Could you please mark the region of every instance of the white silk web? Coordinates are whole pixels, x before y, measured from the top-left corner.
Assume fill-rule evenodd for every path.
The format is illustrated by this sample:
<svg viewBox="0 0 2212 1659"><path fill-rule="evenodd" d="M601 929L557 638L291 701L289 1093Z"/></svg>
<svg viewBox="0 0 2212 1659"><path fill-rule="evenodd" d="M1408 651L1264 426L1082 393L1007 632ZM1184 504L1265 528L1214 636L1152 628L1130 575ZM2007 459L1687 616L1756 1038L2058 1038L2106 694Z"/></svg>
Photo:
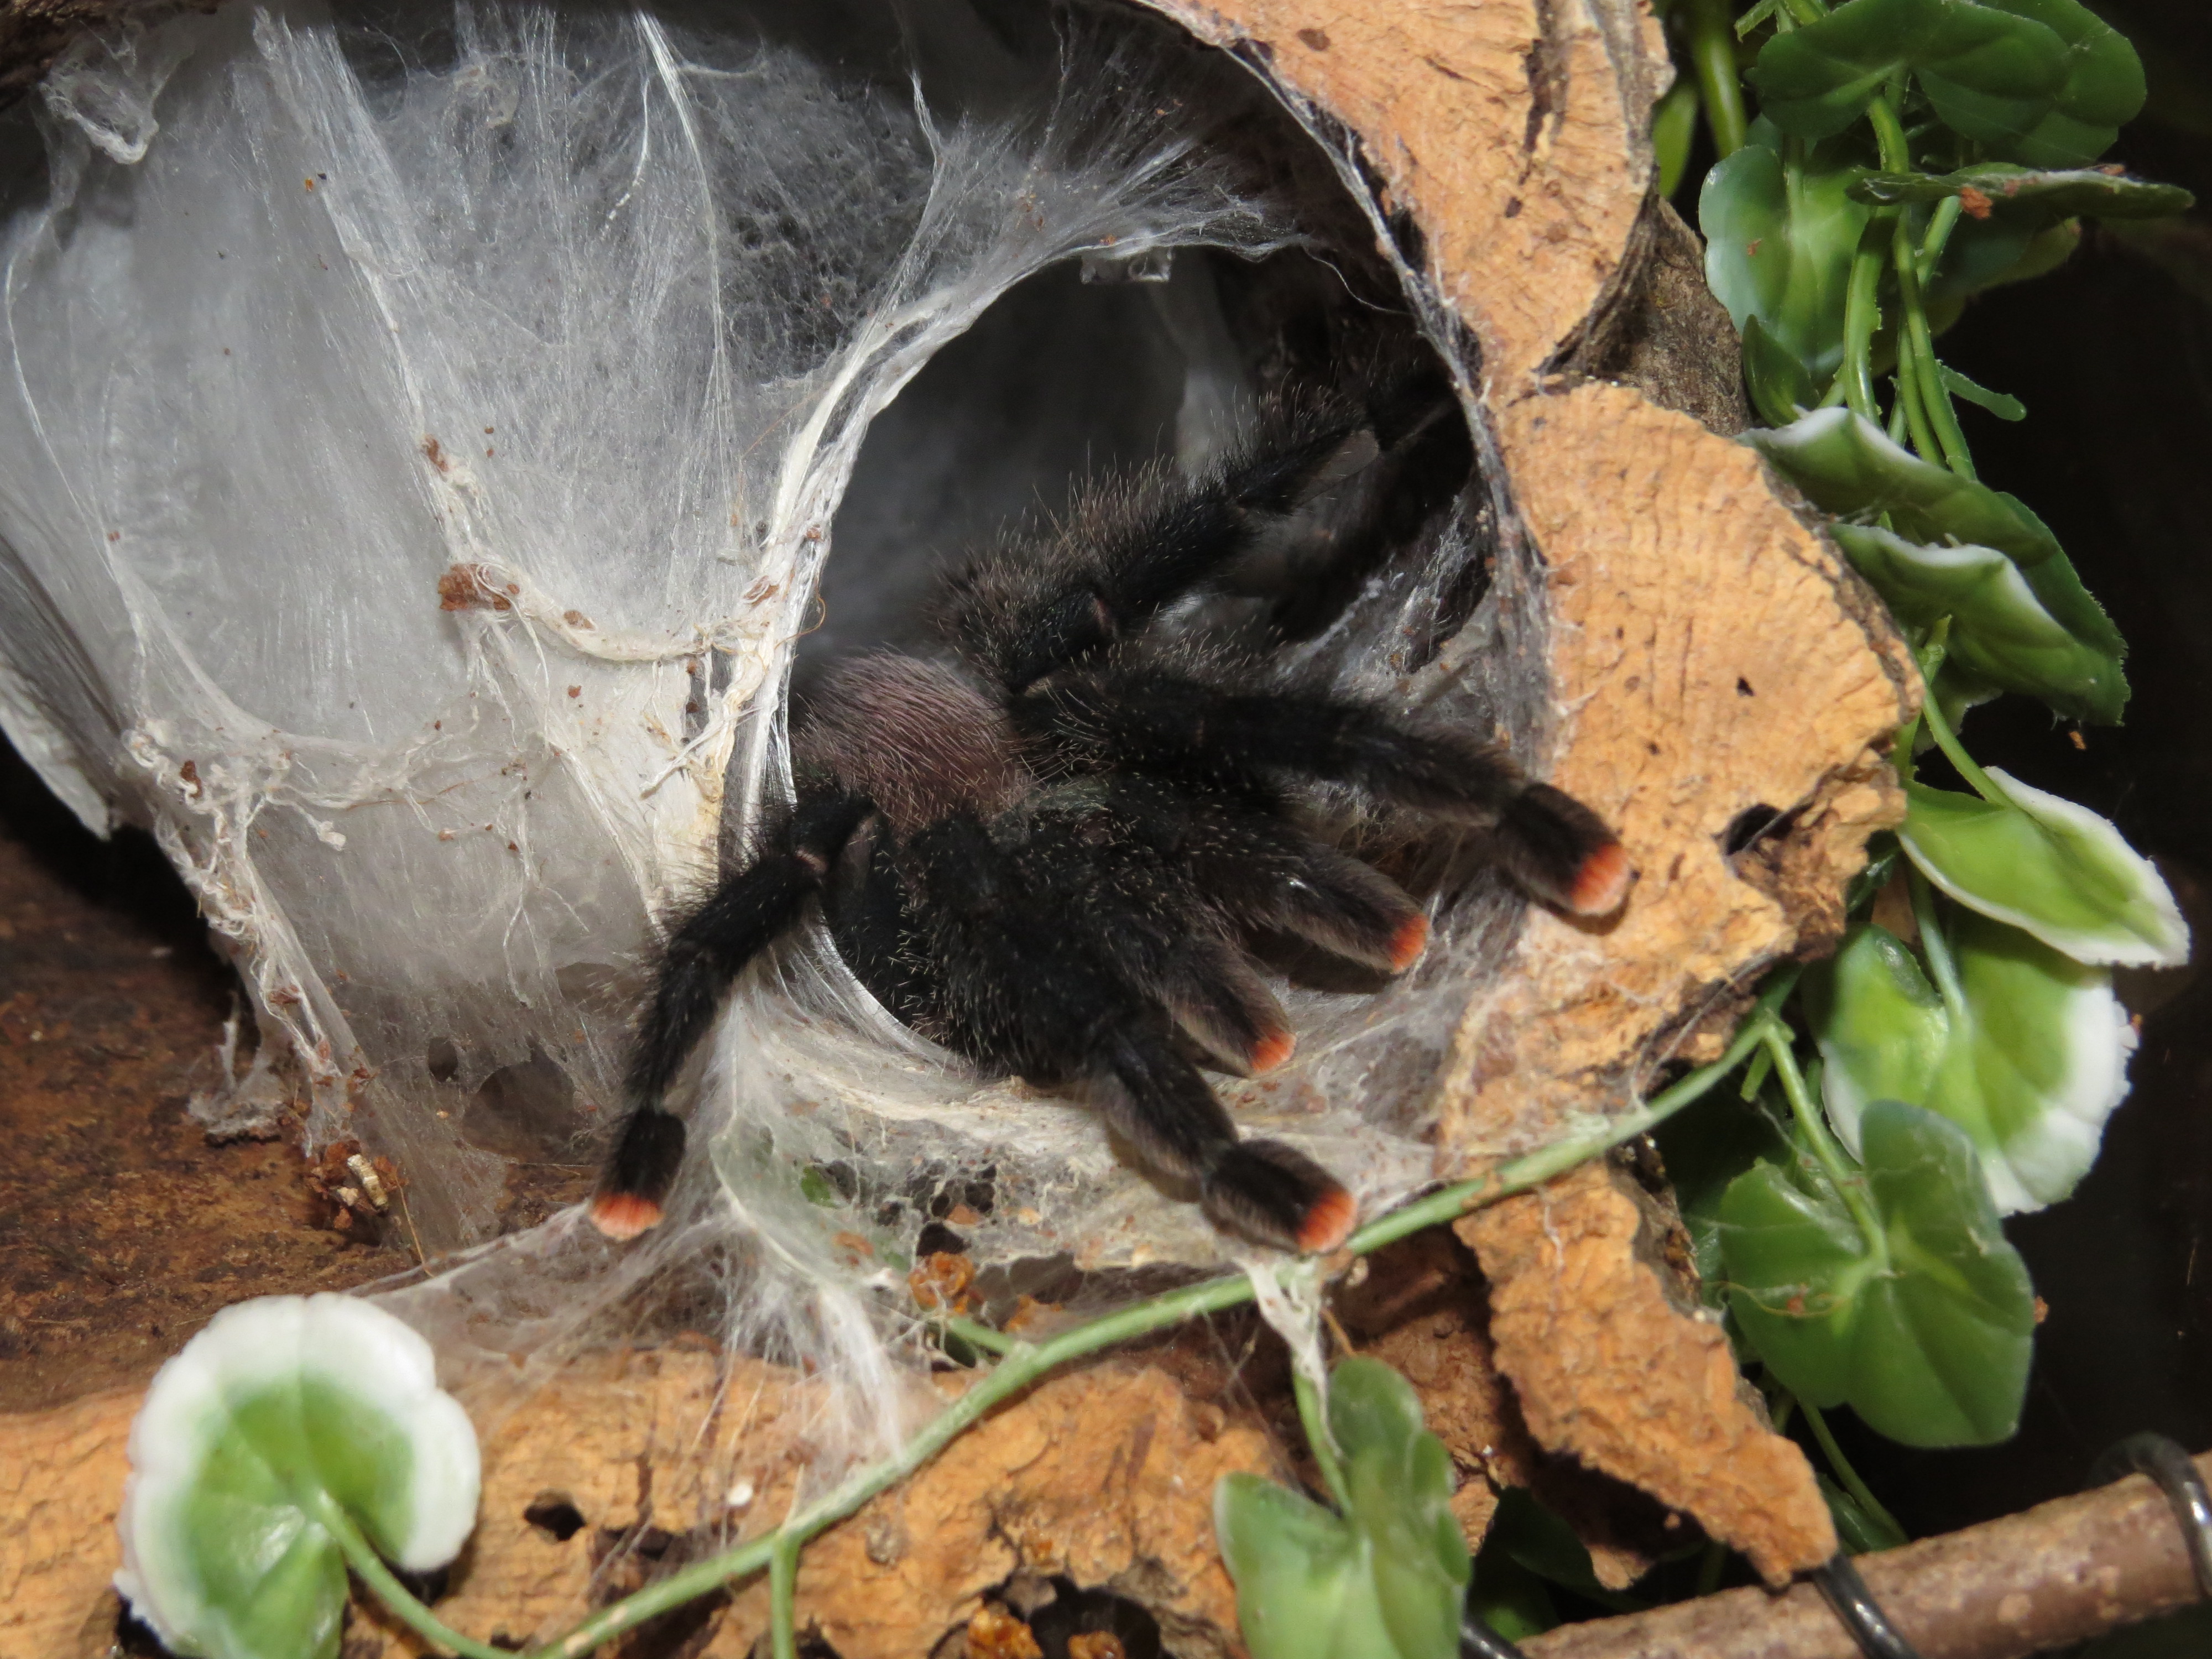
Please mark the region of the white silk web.
<svg viewBox="0 0 2212 1659"><path fill-rule="evenodd" d="M1257 80L1136 14L911 6L316 5L302 2L142 20L70 53L41 89L46 176L18 190L3 245L7 384L0 388L0 726L88 823L150 825L238 962L266 1037L289 1044L307 1073L308 1142L357 1135L404 1173L413 1224L453 1265L388 1298L459 1369L495 1356L538 1370L626 1328L672 1262L694 1263L728 1340L826 1379L819 1444L836 1461L901 1433L904 1273L924 1223L945 1220L1003 1289L1036 1261L1093 1269L1223 1266L1229 1258L1193 1207L1147 1182L1079 1106L973 1073L884 1017L818 936L797 937L746 976L692 1085L695 1157L660 1231L623 1251L566 1216L494 1241L508 1162L592 1156L658 925L787 785L784 690L838 531L838 628L903 601L915 528L981 532L1042 489L1030 449L957 438L1074 348L984 331L921 404L893 398L1016 284L1080 255L1100 274L1156 274L1176 246L1257 258L1302 239L1290 201L1234 158L1241 133L1291 127ZM1491 882L1448 911L1425 966L1381 996L1287 993L1303 1046L1284 1074L1224 1091L1248 1126L1306 1146L1376 1206L1425 1180L1427 1091L1518 908ZM1285 672L1540 738L1547 711L1527 548L1468 513L1414 562L1395 567ZM1123 386L1121 436L1195 465L1229 438L1252 395L1196 260L1088 342ZM1487 599L1432 661L1407 670L1392 644L1480 558L1495 562ZM1086 381L1048 393L1062 423L1084 418ZM526 1123L501 1121L501 1082L526 1085ZM863 489L839 512L865 438ZM265 1109L265 1089L209 1110Z"/></svg>

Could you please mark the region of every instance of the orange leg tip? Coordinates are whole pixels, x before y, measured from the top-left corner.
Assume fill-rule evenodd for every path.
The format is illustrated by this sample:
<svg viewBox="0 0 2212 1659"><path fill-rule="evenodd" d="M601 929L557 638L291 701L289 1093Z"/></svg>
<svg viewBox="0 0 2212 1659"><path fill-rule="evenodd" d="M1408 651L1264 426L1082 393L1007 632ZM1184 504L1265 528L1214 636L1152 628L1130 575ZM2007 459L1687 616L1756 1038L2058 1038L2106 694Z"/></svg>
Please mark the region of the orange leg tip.
<svg viewBox="0 0 2212 1659"><path fill-rule="evenodd" d="M1419 957L1430 937L1430 924L1425 915L1416 914L1401 925L1392 936L1390 945L1390 962L1393 973L1402 973Z"/></svg>
<svg viewBox="0 0 2212 1659"><path fill-rule="evenodd" d="M1296 1234L1298 1249L1305 1254L1320 1254L1335 1249L1348 1237L1358 1218L1357 1204L1349 1192L1340 1187L1333 1187L1316 1200L1308 1211Z"/></svg>
<svg viewBox="0 0 2212 1659"><path fill-rule="evenodd" d="M1577 914L1593 916L1608 915L1624 902L1634 874L1622 845L1611 841L1586 857L1569 893L1569 905Z"/></svg>
<svg viewBox="0 0 2212 1659"><path fill-rule="evenodd" d="M1255 1073L1264 1073L1273 1070L1291 1058L1297 1046L1295 1036L1287 1029L1268 1031L1254 1045L1249 1056L1249 1064Z"/></svg>
<svg viewBox="0 0 2212 1659"><path fill-rule="evenodd" d="M658 1224L662 1218L662 1208L656 1200L637 1194L599 1194L592 1202L588 1212L590 1221L605 1237L619 1242L631 1240Z"/></svg>

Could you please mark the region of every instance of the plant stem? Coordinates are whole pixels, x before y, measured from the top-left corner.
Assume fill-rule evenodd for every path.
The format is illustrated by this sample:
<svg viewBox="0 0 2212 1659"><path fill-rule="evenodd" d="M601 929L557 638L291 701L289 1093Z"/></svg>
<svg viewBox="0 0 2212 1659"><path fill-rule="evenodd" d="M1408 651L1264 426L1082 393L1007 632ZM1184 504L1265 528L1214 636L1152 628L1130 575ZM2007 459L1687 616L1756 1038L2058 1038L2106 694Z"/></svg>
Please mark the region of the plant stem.
<svg viewBox="0 0 2212 1659"><path fill-rule="evenodd" d="M770 1534L688 1566L593 1614L540 1650L551 1659L577 1659L646 1621L766 1565L775 1576L779 1553L788 1553L794 1579L797 1552L804 1543L927 1464L957 1437L995 1407L1067 1362L1195 1317L1226 1311L1249 1302L1255 1292L1247 1274L1218 1277L1152 1297L1035 1345L948 1318L945 1328L1005 1357L890 1457L862 1469ZM1538 1185L1654 1127L1707 1092L1758 1047L1798 975L1794 967L1778 973L1721 1059L1684 1077L1637 1109L1607 1121L1600 1129L1508 1160L1486 1175L1448 1187L1368 1224L1346 1242L1346 1251L1360 1255ZM367 1552L380 1577L356 1568L403 1620L471 1659L507 1659L503 1653L448 1632Z"/></svg>
<svg viewBox="0 0 2212 1659"><path fill-rule="evenodd" d="M318 1490L308 1504L313 1519L331 1534L353 1571L402 1622L430 1642L449 1649L465 1659L514 1659L510 1651L477 1642L447 1627L395 1577L341 1505L326 1492Z"/></svg>
<svg viewBox="0 0 2212 1659"><path fill-rule="evenodd" d="M1019 1340L978 1321L947 1313L934 1322L941 1330L957 1338L980 1351L1001 1355L1010 1352L1018 1345Z"/></svg>
<svg viewBox="0 0 2212 1659"><path fill-rule="evenodd" d="M1932 276L1962 212L1963 198L1953 194L1939 203L1931 216L1918 255L1917 274L1923 283Z"/></svg>
<svg viewBox="0 0 2212 1659"><path fill-rule="evenodd" d="M1885 254L1877 231L1885 228L1886 210L1869 225L1852 258L1846 293L1844 337L1844 355L1839 377L1849 407L1863 418L1878 422L1881 418L1871 374L1872 341L1880 325L1879 287Z"/></svg>
<svg viewBox="0 0 2212 1659"><path fill-rule="evenodd" d="M1723 159L1743 147L1748 125L1736 64L1736 39L1729 0L1692 0L1689 48L1702 101L1719 157Z"/></svg>
<svg viewBox="0 0 2212 1659"><path fill-rule="evenodd" d="M1835 1139L1796 1063L1792 1045L1793 1032L1778 1017L1771 1013L1765 1017L1763 1036L1791 1109L1814 1155L1859 1227L1869 1254L1881 1264L1887 1263L1887 1239L1876 1214L1864 1191L1863 1178L1850 1164L1843 1149Z"/></svg>
<svg viewBox="0 0 2212 1659"><path fill-rule="evenodd" d="M1866 112L1875 131L1881 165L1886 172L1901 173L1912 171L1909 143L1890 95L1885 94L1872 99Z"/></svg>
<svg viewBox="0 0 2212 1659"><path fill-rule="evenodd" d="M1921 715L1938 746L1976 793L1994 805L2010 806L2009 799L1966 751L1942 711L1935 690L1935 680L1946 651L1945 642L1940 638L1931 641L1931 652L1923 654L1922 667L1923 688Z"/></svg>
<svg viewBox="0 0 2212 1659"><path fill-rule="evenodd" d="M787 1531L779 1531L769 1560L770 1580L771 1642L773 1659L797 1659L795 1632L795 1581L799 1551L802 1540Z"/></svg>
<svg viewBox="0 0 2212 1659"><path fill-rule="evenodd" d="M1319 1390L1302 1368L1294 1363L1291 1369L1294 1394L1302 1425L1324 1485L1336 1510L1341 1514L1350 1513L1349 1492Z"/></svg>
<svg viewBox="0 0 2212 1659"><path fill-rule="evenodd" d="M1863 1480L1838 1445L1820 1412L1808 1401L1799 1400L1799 1405L1826 1462L1839 1481L1862 1508L1901 1542L1909 1540L1909 1536Z"/></svg>
<svg viewBox="0 0 2212 1659"><path fill-rule="evenodd" d="M1908 362L1911 364L1913 382L1944 461L1954 473L1971 481L1977 476L1934 349L1932 334L1922 293L1917 260L1902 216L1897 225L1893 252L1902 322L1897 343L1900 372Z"/></svg>
<svg viewBox="0 0 2212 1659"><path fill-rule="evenodd" d="M1935 906L1932 886L1917 866L1908 866L1908 884L1922 948L1938 990L1954 1025L1963 1026L1968 1014L1962 986Z"/></svg>

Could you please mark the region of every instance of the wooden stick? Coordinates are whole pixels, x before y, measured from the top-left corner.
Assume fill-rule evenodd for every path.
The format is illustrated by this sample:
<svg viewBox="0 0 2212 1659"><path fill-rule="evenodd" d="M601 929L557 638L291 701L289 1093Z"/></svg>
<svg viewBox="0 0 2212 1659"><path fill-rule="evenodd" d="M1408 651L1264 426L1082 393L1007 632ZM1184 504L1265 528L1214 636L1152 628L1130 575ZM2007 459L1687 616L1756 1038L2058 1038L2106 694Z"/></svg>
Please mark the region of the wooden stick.
<svg viewBox="0 0 2212 1659"><path fill-rule="evenodd" d="M2193 1603L2199 1595L2182 1531L2166 1496L2143 1476L2131 1475L2111 1486L1856 1561L1870 1590L1924 1659L2023 1659ZM1802 1582L1780 1595L1751 1587L1633 1615L1569 1626L1522 1643L1530 1659L1861 1659L1858 1650L1815 1589ZM2197 1462L2212 1478L2212 1453Z"/></svg>

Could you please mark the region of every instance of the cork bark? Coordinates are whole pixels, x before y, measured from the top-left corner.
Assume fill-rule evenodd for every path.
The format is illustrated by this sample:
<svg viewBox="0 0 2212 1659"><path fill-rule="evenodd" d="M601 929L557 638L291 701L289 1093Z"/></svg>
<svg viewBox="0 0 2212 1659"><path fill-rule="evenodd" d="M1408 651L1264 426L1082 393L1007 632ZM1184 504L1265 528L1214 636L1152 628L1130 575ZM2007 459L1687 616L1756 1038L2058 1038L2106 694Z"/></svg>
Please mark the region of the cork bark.
<svg viewBox="0 0 2212 1659"><path fill-rule="evenodd" d="M1898 822L1903 807L1882 754L1916 696L1911 666L1880 605L1778 493L1757 458L1705 423L1735 427L1732 333L1683 279L1685 231L1649 201L1648 112L1670 74L1650 13L1623 0L1359 8L1304 0L1190 6L1167 0L1162 9L1267 70L1292 107L1356 151L1400 254L1464 325L1480 355L1480 394L1516 507L1549 572L1553 680L1564 718L1553 779L1614 823L1640 875L1625 912L1600 926L1533 912L1504 972L1468 1012L1439 1095L1438 1174L1457 1176L1632 1104L1668 1061L1711 1059L1759 972L1784 957L1827 949L1839 929L1838 896L1871 832ZM1738 1395L1723 1340L1646 1255L1597 1174L1504 1203L1466 1229L1489 1277L1496 1359L1536 1443L1628 1482L1742 1550L1776 1583L1832 1553L1836 1541L1806 1462ZM1550 1218L1578 1217L1574 1243L1540 1247ZM1773 833L1735 851L1747 827L1772 823Z"/></svg>
<svg viewBox="0 0 2212 1659"><path fill-rule="evenodd" d="M1670 76L1656 23L1636 0L1414 0L1383 7L1331 0L1151 0L1155 8L1249 62L1366 180L1393 253L1469 342L1507 495L1549 571L1552 671L1561 712L1553 777L1616 823L1641 876L1624 914L1597 927L1532 912L1504 974L1468 1012L1439 1093L1438 1173L1455 1176L1632 1103L1668 1061L1707 1057L1765 967L1832 941L1840 885L1862 861L1864 836L1901 816L1881 751L1912 704L1911 666L1877 605L1734 442L1733 337L1685 280L1684 232L1650 201L1649 110ZM1480 1421L1463 1436L1464 1519L1480 1525L1486 1486L1525 1479L1549 1451L1642 1489L1660 1520L1686 1515L1780 1578L1833 1549L1808 1468L1740 1396L1718 1332L1695 1312L1613 1171L1595 1170L1499 1206L1465 1229L1488 1275L1486 1313L1460 1316L1483 1368L1459 1407L1508 1411L1531 1452L1479 1457ZM806 1553L799 1605L845 1659L920 1650L1038 1550L1085 1583L1127 1583L1177 1634L1177 1652L1227 1651L1234 1620L1205 1513L1214 1475L1269 1462L1256 1428L1221 1424L1159 1375L1112 1366L1048 1384ZM468 1629L527 1637L631 1568L647 1528L680 1551L705 1527L751 1523L709 1515L666 1427L711 1384L704 1357L608 1389L572 1377L548 1390L494 1441L484 1522L447 1613ZM102 1598L129 1400L107 1395L43 1417L1 1419L0 1659L104 1651L114 1611ZM0 3L0 88L21 88L94 4ZM757 1586L717 1614L707 1652L739 1654L759 1628ZM564 1543L522 1516L545 1493L561 1493L585 1523ZM1639 1552L1591 1525L1601 1566L1631 1577ZM774 1513L781 1474L763 1466L748 1513ZM358 1623L347 1659L405 1650ZM1746 826L1773 819L1776 832L1732 854Z"/></svg>
<svg viewBox="0 0 2212 1659"><path fill-rule="evenodd" d="M797 1619L847 1659L913 1659L982 1607L984 1594L1021 1572L1126 1589L1152 1609L1176 1651L1194 1659L1227 1659L1235 1627L1234 1589L1212 1547L1212 1492L1220 1476L1237 1470L1282 1478L1270 1437L1261 1425L1189 1397L1162 1370L1113 1362L1048 1382L994 1414L917 1476L819 1537L802 1556L796 1591ZM775 1528L787 1512L807 1457L807 1385L784 1370L692 1348L578 1364L486 1434L480 1523L436 1608L450 1626L493 1643L550 1637L664 1570ZM46 1413L0 1416L0 1659L104 1659L115 1638L118 1607L107 1583L120 1558L114 1527L137 1392L105 1393ZM744 1659L768 1626L767 1585L756 1580L731 1597L696 1604L689 1630L665 1630L633 1652ZM430 1650L367 1601L350 1613L343 1659L417 1659Z"/></svg>

